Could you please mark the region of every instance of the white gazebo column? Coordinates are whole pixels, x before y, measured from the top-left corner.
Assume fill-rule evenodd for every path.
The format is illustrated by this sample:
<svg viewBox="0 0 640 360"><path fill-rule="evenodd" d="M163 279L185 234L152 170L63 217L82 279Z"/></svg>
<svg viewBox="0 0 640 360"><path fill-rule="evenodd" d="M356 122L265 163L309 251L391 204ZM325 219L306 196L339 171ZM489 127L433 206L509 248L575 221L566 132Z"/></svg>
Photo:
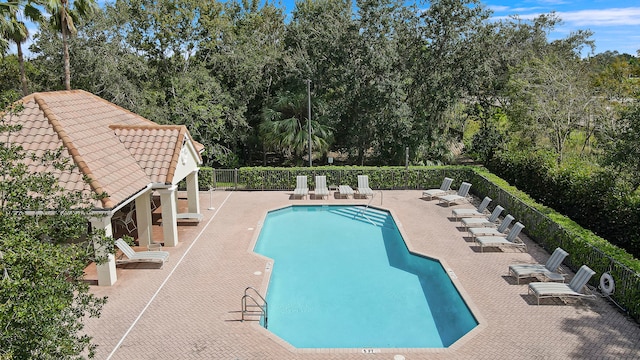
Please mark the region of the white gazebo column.
<svg viewBox="0 0 640 360"><path fill-rule="evenodd" d="M187 195L188 205L188 213L200 213L200 206L198 189L198 173L199 169L197 169L187 175L186 180Z"/></svg>
<svg viewBox="0 0 640 360"><path fill-rule="evenodd" d="M178 241L176 210L177 206L176 201L177 186L174 185L167 189L157 189L161 198L162 221L164 245L169 247L176 246Z"/></svg>
<svg viewBox="0 0 640 360"><path fill-rule="evenodd" d="M151 243L152 237L152 226L151 203L151 189L139 196L135 199L136 217L138 238L139 246L147 246Z"/></svg>
<svg viewBox="0 0 640 360"><path fill-rule="evenodd" d="M106 250L104 246L94 243L94 247L97 257L107 255L107 261L101 264L97 264L98 286L112 286L117 280L115 259L114 255ZM102 217L91 217L90 222L93 229L104 229L106 237L112 238L113 235L111 223L111 216L106 216Z"/></svg>

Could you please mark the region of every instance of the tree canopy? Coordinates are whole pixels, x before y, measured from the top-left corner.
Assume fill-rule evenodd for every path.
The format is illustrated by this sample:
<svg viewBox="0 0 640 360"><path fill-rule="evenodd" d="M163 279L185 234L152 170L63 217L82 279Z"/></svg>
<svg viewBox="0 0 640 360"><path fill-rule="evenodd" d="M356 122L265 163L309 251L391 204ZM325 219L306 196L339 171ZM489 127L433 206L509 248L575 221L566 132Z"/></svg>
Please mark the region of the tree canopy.
<svg viewBox="0 0 640 360"><path fill-rule="evenodd" d="M119 0L94 10L86 0L74 5L93 10L89 21L77 23L77 36L67 39L54 28L42 24L30 49L30 57L21 69L33 92L65 88L59 64L68 58L73 75L71 87L84 89L161 124L185 124L196 140L205 145L205 164L213 167L302 164L304 132L298 131L289 141L269 113L285 97L299 102L296 117L299 130L305 117L306 79L311 80L313 136L315 164L324 163L328 152L340 152L342 163L368 165L403 165L407 147L412 165L454 162L455 152L463 142L469 155L481 154L485 163L499 149L547 149L554 152L560 164L567 155L606 157L624 112L640 96L640 61L633 55L610 52L594 55L590 31L579 31L551 41L548 34L563 21L554 12L529 20L518 18L494 19L490 10L477 0L435 0L422 9L397 0L328 0L298 1L290 14L276 4L254 0L218 2L199 0ZM24 91L25 81L16 82L14 56L4 56L1 91ZM14 27L11 19L12 3L3 6L3 41ZM483 136L501 140L493 150ZM66 39L73 56L63 56ZM477 140L464 139L477 133ZM18 8L31 2L16 2Z"/></svg>
<svg viewBox="0 0 640 360"><path fill-rule="evenodd" d="M98 316L107 298L98 298L89 292L89 285L83 281L84 269L91 261L105 261L95 257L94 244L109 245L109 241L100 233L88 232L88 199L84 199L81 193L65 193L57 183L55 173L68 171L70 164L62 160L58 152L30 153L12 142L12 134L20 130L20 126L12 125L6 121L21 109L15 104L2 110L3 116L0 125L0 234L0 342L0 359L80 359L84 355L92 356L95 348L89 336L82 333L84 316ZM29 171L28 163L46 164L52 170L34 174Z"/></svg>

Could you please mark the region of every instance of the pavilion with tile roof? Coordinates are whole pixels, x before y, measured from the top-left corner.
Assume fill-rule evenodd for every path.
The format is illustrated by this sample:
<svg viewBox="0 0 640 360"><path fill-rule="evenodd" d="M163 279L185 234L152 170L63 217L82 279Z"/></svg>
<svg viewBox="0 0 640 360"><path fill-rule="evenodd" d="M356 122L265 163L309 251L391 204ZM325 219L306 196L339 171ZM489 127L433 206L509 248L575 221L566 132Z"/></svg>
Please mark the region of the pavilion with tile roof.
<svg viewBox="0 0 640 360"><path fill-rule="evenodd" d="M177 221L181 214L177 214L177 184L186 178L188 211L188 216L198 216L200 212L198 193L198 174L203 146L193 140L185 126L173 125L159 125L90 93L80 90L32 93L20 100L25 109L18 114L5 117L5 121L23 126L19 132L11 134L10 142L22 145L25 151L38 154L62 148L62 155L71 159L76 166L71 172L63 172L34 163L29 164L33 172L47 171L56 175L61 186L70 191L81 190L88 194L103 195L93 203L93 211L96 216L89 219L93 228L104 229L109 237L113 235L112 218L123 208L135 208L139 245L147 245L151 242L152 208L151 196L154 191L160 194L163 229L163 239L165 246L176 246L178 242ZM114 255L109 255L109 262L98 266L98 285L111 285L117 281Z"/></svg>

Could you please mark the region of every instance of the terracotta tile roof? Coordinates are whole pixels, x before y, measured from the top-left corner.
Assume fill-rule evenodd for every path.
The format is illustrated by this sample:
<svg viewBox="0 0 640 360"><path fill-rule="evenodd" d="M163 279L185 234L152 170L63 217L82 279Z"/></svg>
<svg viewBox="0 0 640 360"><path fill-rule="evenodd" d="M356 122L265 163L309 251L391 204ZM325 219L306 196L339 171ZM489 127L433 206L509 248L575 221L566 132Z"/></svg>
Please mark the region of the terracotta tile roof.
<svg viewBox="0 0 640 360"><path fill-rule="evenodd" d="M182 145L184 140L191 141L185 126L162 126L87 92L81 90L33 93L21 100L25 108L22 113L9 119L13 123L22 124L22 130L11 138L13 142L22 144L25 149L41 153L63 147L62 155L72 159L78 168L66 174L57 173L61 185L68 190L82 190L99 194L105 192L109 195L96 204L97 208L113 208L151 183L171 183ZM51 170L36 164L31 164L33 171ZM84 175L91 180L89 186L82 181ZM201 144L193 143L198 150L202 148Z"/></svg>
<svg viewBox="0 0 640 360"><path fill-rule="evenodd" d="M183 126L174 126L170 125L164 126L134 126L112 125L111 127L120 140L143 169L148 177L155 183L172 183L175 171L184 139L185 141L186 128ZM164 164L165 166L158 166L158 164Z"/></svg>

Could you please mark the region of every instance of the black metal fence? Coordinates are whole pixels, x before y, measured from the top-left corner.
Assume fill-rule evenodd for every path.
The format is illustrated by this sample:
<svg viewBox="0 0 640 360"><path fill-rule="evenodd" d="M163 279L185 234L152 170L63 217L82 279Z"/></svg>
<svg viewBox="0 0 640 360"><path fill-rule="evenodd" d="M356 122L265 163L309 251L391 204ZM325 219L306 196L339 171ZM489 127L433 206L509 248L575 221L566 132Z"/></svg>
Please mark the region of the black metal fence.
<svg viewBox="0 0 640 360"><path fill-rule="evenodd" d="M225 190L230 189L234 190L238 189L238 169L212 169L210 184L213 189L220 189Z"/></svg>
<svg viewBox="0 0 640 360"><path fill-rule="evenodd" d="M596 276L591 279L590 284L597 287L602 274L609 273L615 281L615 290L611 297L616 303L627 311L635 320L640 322L640 274L622 263L609 254L588 242L583 237L560 225L548 215L533 207L480 174L473 172L470 176L470 180L473 184L474 193L480 196L488 196L493 199L493 203L501 205L522 222L526 225L527 235L550 253L557 247L561 247L571 255L565 260L565 264L575 272L584 263L596 272Z"/></svg>
<svg viewBox="0 0 640 360"><path fill-rule="evenodd" d="M296 176L301 175L307 175L309 186L313 188L316 174L326 176L327 185L351 185L352 187L357 185L357 175L368 174L370 186L377 190L410 189L421 189L427 187L439 187L443 177L447 174L466 171L459 167L419 168L389 167L385 168L351 167L318 167L314 168L252 168L230 169L201 169L199 178L201 190L217 189L278 191L294 190L296 183ZM461 180L454 184L454 186L460 185ZM458 175L458 179L463 177Z"/></svg>

